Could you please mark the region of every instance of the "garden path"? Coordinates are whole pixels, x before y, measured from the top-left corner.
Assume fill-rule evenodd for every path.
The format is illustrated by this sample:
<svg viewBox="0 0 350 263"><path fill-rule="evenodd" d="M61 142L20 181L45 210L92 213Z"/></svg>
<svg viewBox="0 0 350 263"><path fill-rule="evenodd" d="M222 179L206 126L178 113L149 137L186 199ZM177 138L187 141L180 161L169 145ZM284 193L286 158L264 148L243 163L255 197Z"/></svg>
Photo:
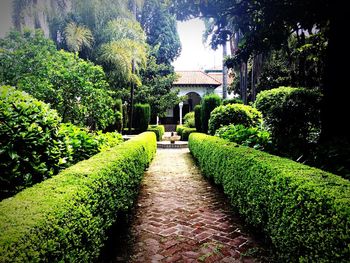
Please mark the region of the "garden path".
<svg viewBox="0 0 350 263"><path fill-rule="evenodd" d="M228 262L262 262L264 251L258 243L244 231L240 219L232 212L227 200L220 190L219 190L204 178L195 164L188 149L158 149L156 156L145 175L137 202L137 207L133 217L127 239L131 246L120 256L109 262Z"/></svg>

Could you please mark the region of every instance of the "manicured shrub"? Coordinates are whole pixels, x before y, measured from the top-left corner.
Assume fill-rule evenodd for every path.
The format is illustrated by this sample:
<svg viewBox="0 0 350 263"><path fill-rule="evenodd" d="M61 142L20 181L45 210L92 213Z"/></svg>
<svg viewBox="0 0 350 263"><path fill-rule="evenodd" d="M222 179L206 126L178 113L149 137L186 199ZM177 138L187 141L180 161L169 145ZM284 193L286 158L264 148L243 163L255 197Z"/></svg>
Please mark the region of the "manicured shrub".
<svg viewBox="0 0 350 263"><path fill-rule="evenodd" d="M147 130L150 120L150 112L151 114L150 105L148 104L136 104L134 105L133 122L133 127L139 132L143 132Z"/></svg>
<svg viewBox="0 0 350 263"><path fill-rule="evenodd" d="M181 125L177 125L176 128L176 133L180 136L182 137L183 130L185 129L185 126Z"/></svg>
<svg viewBox="0 0 350 263"><path fill-rule="evenodd" d="M21 192L11 199L3 200L0 204L0 262L95 262L107 237L106 232L115 221L118 214L127 212L133 205L144 171L154 156L156 149L156 138L153 132L146 132L122 144L100 153L65 170L56 176Z"/></svg>
<svg viewBox="0 0 350 263"><path fill-rule="evenodd" d="M250 224L263 232L270 241L276 254L278 262L348 262L350 255L350 209L350 182L336 175L289 160L249 148L230 143L220 138L195 133L190 135L189 146L191 152L198 162L204 175L212 179L218 184L223 186L224 191L229 198L233 206L237 208L244 219Z"/></svg>
<svg viewBox="0 0 350 263"><path fill-rule="evenodd" d="M185 128L182 131L181 140L184 141L188 141L189 135L194 132L196 132L196 129L194 128L183 127Z"/></svg>
<svg viewBox="0 0 350 263"><path fill-rule="evenodd" d="M236 125L231 124L231 125L221 127L216 131L215 136L225 139L231 142L234 142L241 145L251 147L255 149L262 150L269 150L271 147L271 138L270 133L266 130L260 127L246 127L240 124Z"/></svg>
<svg viewBox="0 0 350 263"><path fill-rule="evenodd" d="M149 125L148 130L148 131L152 131L156 134L157 140L157 141L161 141L165 132L165 129L163 125Z"/></svg>
<svg viewBox="0 0 350 263"><path fill-rule="evenodd" d="M184 123L184 126L190 128L195 128L195 118L194 114L195 114L194 112L190 112L186 114L183 119Z"/></svg>
<svg viewBox="0 0 350 263"><path fill-rule="evenodd" d="M195 115L195 127L198 132L200 132L202 127L201 116L201 105L196 105L194 109Z"/></svg>
<svg viewBox="0 0 350 263"><path fill-rule="evenodd" d="M194 128L190 128L183 125L177 125L176 129L176 133L180 136L181 136L181 140L184 141L188 141L188 139L189 135L193 132L196 132L196 129Z"/></svg>
<svg viewBox="0 0 350 263"><path fill-rule="evenodd" d="M242 100L238 98L232 98L228 99L224 99L223 101L223 105L234 104L244 104Z"/></svg>
<svg viewBox="0 0 350 263"><path fill-rule="evenodd" d="M255 104L256 108L262 112L266 125L271 133L273 142L277 150L277 154L285 155L293 158L297 158L309 150L311 143L315 143L318 139L320 128L320 104L321 96L319 91L300 88L280 87L281 88L263 91L258 94Z"/></svg>
<svg viewBox="0 0 350 263"><path fill-rule="evenodd" d="M58 172L65 162L66 148L64 144L60 142L60 137L58 132L59 124L61 120L56 111L50 109L48 105L35 99L26 93L9 86L1 86L0 89L0 191L0 199L11 195L26 187L50 177Z"/></svg>
<svg viewBox="0 0 350 263"><path fill-rule="evenodd" d="M216 94L210 94L203 97L201 108L201 122L202 126L201 130L203 133L207 133L208 131L208 124L211 112L217 107L221 105L221 101L220 97Z"/></svg>
<svg viewBox="0 0 350 263"><path fill-rule="evenodd" d="M212 111L211 116L209 122L209 131L211 135L215 134L215 131L221 127L232 124L240 124L246 127L255 127L261 125L262 121L262 116L260 112L252 107L247 105L239 104L229 104L225 106L220 106L216 108Z"/></svg>

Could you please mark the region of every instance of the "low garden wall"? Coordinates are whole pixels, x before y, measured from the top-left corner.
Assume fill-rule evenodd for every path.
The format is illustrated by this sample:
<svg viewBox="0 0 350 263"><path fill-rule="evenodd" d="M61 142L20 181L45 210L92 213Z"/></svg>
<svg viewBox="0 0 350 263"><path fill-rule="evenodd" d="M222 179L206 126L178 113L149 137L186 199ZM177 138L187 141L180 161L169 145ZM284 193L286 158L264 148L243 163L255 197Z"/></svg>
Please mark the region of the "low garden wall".
<svg viewBox="0 0 350 263"><path fill-rule="evenodd" d="M237 208L239 212L248 223L263 232L270 241L277 257L280 262L348 262L350 255L350 182L336 175L289 160L246 147L242 147L219 138L198 133L191 133L189 140L189 149L198 162L204 175L212 179L218 184L222 186L232 205Z"/></svg>
<svg viewBox="0 0 350 263"><path fill-rule="evenodd" d="M67 169L50 179L26 189L15 196L4 200L0 204L0 262L90 262L98 257L101 248L106 237L105 232L116 220L116 212L123 212L131 208L145 169L152 159L156 151L156 135L152 132L146 132L124 143L98 154Z"/></svg>

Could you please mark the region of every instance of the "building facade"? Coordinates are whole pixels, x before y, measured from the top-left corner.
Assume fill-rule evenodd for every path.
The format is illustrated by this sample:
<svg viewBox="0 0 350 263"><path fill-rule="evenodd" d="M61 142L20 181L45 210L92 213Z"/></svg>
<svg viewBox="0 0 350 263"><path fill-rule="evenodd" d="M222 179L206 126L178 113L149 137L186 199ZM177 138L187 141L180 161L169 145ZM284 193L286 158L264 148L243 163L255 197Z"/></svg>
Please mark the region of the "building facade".
<svg viewBox="0 0 350 263"><path fill-rule="evenodd" d="M160 119L160 124L171 125L182 124L182 120L185 115L189 112L193 111L195 106L199 104L205 95L213 93L218 94L222 99L222 70L208 70L204 71L176 71L178 78L173 84L173 89L179 89L179 96L184 96L187 98L173 108L168 109L166 117ZM228 85L233 81L229 78Z"/></svg>

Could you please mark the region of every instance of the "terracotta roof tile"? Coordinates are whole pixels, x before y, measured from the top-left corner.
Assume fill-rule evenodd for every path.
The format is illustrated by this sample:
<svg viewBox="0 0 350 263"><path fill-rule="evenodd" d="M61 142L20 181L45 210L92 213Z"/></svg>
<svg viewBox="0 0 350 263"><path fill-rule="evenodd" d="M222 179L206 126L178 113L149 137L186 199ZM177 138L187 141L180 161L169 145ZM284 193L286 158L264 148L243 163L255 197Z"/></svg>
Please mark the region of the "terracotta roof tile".
<svg viewBox="0 0 350 263"><path fill-rule="evenodd" d="M217 86L221 85L221 82L216 80L216 79L205 73L201 71L176 71L176 74L180 77L172 84L177 85L210 85Z"/></svg>

